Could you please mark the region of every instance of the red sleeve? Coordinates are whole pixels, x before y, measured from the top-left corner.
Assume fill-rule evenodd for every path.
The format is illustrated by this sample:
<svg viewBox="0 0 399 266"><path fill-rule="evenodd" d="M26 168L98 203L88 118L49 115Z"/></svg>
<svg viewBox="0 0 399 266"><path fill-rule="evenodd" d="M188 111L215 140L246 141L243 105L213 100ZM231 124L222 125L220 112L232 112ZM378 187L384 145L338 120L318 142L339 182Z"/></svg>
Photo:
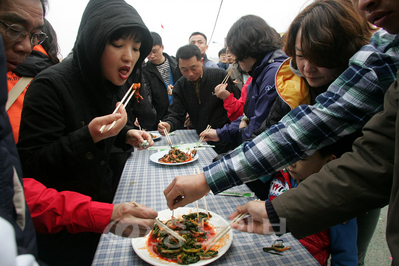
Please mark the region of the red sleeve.
<svg viewBox="0 0 399 266"><path fill-rule="evenodd" d="M249 77L247 81L243 86L241 92L241 97L237 100L232 93L224 100L224 108L226 109L228 117L230 121L234 121L242 115L244 111L244 105L246 100L247 92L247 88L251 81L252 81L252 77Z"/></svg>
<svg viewBox="0 0 399 266"><path fill-rule="evenodd" d="M23 182L26 202L30 210L35 228L39 233L55 233L65 229L72 233L85 232L92 232L101 233L108 232L108 227L111 217L114 204L111 204L91 201L91 198L82 194L70 191L59 192L51 188L47 188L42 184L34 179L30 178L24 178Z"/></svg>

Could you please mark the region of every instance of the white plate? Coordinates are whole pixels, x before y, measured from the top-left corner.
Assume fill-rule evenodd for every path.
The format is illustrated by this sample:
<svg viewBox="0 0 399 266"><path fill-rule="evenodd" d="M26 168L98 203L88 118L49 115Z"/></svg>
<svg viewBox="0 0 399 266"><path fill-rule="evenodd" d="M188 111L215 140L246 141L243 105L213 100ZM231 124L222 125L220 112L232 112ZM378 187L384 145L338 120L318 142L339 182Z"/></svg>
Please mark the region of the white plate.
<svg viewBox="0 0 399 266"><path fill-rule="evenodd" d="M151 139L155 140L153 141L158 140L161 138L161 133L160 135L157 131L157 133L149 132L150 133L153 135L157 136Z"/></svg>
<svg viewBox="0 0 399 266"><path fill-rule="evenodd" d="M139 238L132 238L132 246L136 254L142 259L148 263L158 266L167 265L179 265L174 262L169 262L153 255L148 251L147 246L147 242L149 235ZM228 237L226 244L218 249L218 254L216 257L206 260L201 260L196 263L189 265L205 265L210 263L218 259L225 254L230 247L233 241L233 230L229 230ZM209 221L210 224L212 224L217 234L221 228L229 224L225 219L218 215L210 211L212 217ZM173 210L176 217L180 216L184 214L189 214L197 211L196 208L190 208L184 207ZM172 212L168 209L158 212L158 218L162 221L166 221L171 218ZM199 209L200 212L206 212L205 210Z"/></svg>
<svg viewBox="0 0 399 266"><path fill-rule="evenodd" d="M158 160L163 157L163 156L169 152L169 150L164 150L166 151L161 151L153 154L150 156L150 160L155 163L159 164L172 166L175 165L181 165L190 163L196 161L199 157L198 152L195 156L194 159L193 159L190 161L178 163L167 163L159 162Z"/></svg>

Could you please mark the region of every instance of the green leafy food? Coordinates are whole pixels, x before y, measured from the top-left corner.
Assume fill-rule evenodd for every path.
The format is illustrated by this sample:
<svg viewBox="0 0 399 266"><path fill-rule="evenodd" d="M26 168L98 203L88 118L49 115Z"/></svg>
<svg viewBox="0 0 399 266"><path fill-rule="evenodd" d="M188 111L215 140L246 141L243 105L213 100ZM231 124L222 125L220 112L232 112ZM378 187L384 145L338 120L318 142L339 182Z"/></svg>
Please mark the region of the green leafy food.
<svg viewBox="0 0 399 266"><path fill-rule="evenodd" d="M177 262L179 264L186 265L195 263L202 259L209 259L218 255L218 251L211 250L205 253L204 252L205 248L202 244L208 239L208 236L212 236L216 234L208 223L208 219L212 216L204 213L199 213L199 219L197 213L193 213L188 215L183 215L181 219L174 219L166 221L164 224L184 238L186 241L180 241L155 224L148 240L148 246L159 256L164 259Z"/></svg>

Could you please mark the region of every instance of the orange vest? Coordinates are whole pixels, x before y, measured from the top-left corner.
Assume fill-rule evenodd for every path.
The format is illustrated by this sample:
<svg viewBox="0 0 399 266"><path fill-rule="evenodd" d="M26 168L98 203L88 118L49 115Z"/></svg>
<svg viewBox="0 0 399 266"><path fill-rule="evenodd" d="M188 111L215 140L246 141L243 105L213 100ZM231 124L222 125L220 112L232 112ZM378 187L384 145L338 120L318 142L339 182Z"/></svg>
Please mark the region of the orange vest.
<svg viewBox="0 0 399 266"><path fill-rule="evenodd" d="M12 128L15 141L16 144L18 141L20 125L21 116L23 104L24 99L26 91L29 85L28 83L28 85L23 91L12 105L8 110L7 113L9 117ZM10 70L7 74L8 92L11 90L20 79L20 77L15 74L11 71ZM38 51L48 56L47 52L44 49L41 45L37 45L33 47L33 50Z"/></svg>

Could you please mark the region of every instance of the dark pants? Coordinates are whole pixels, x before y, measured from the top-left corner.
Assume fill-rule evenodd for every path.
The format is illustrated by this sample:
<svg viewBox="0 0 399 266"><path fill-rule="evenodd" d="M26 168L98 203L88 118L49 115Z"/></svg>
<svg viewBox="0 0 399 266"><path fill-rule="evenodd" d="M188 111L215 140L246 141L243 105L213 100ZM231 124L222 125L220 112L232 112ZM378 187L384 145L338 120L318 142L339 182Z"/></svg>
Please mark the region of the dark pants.
<svg viewBox="0 0 399 266"><path fill-rule="evenodd" d="M95 233L85 233L71 234L66 230L62 230L61 232L53 234L37 234L37 238L39 259L41 260L50 266L91 266L95 253L101 234Z"/></svg>
<svg viewBox="0 0 399 266"><path fill-rule="evenodd" d="M380 208L371 210L365 214L361 215L357 217L358 231L358 238L357 242L358 248L358 265L364 265L364 260L367 252L368 246L372 238L378 222L381 210Z"/></svg>

